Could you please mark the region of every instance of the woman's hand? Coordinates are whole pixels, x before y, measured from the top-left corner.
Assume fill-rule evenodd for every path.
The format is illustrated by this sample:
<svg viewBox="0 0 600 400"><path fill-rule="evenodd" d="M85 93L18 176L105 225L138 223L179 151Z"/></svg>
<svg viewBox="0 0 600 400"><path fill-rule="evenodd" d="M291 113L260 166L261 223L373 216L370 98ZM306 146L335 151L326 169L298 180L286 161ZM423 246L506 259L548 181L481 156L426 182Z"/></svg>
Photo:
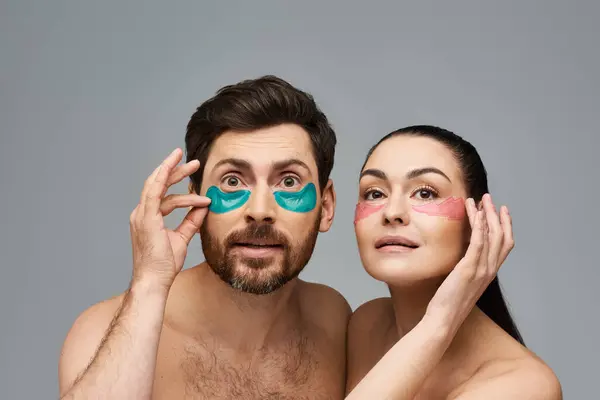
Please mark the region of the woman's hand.
<svg viewBox="0 0 600 400"><path fill-rule="evenodd" d="M443 282L430 302L424 318L440 323L442 328L448 328L451 334L455 333L476 304L481 295L496 276L499 269L514 246L511 217L506 206L501 207L499 216L489 194L485 194L482 199L482 206L479 211L471 198L466 201L467 214L472 228L470 243L465 255Z"/></svg>

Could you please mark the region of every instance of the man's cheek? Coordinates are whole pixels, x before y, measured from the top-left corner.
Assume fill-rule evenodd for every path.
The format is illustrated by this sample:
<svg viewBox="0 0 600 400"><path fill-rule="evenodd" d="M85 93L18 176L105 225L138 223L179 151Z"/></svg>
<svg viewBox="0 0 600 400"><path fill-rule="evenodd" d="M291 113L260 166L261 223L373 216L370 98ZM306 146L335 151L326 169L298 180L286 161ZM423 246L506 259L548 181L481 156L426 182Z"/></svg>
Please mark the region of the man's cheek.
<svg viewBox="0 0 600 400"><path fill-rule="evenodd" d="M317 204L317 193L315 185L313 183L309 183L301 190L297 192L279 191L274 192L275 200L280 207L288 211L299 213L307 213L313 210Z"/></svg>
<svg viewBox="0 0 600 400"><path fill-rule="evenodd" d="M210 211L216 214L223 214L237 209L241 207L249 200L251 192L248 190L242 190L231 192L224 192L215 186L210 186L205 196L210 198L211 202L209 206Z"/></svg>

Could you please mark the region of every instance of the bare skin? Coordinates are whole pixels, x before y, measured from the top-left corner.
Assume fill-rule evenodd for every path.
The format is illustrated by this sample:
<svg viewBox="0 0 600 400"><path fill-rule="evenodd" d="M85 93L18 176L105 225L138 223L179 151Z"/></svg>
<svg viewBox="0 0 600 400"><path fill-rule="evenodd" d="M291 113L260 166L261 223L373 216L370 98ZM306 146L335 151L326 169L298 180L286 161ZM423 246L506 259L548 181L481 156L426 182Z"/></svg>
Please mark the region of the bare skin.
<svg viewBox="0 0 600 400"><path fill-rule="evenodd" d="M356 223L356 232L363 263L370 274L388 284L391 297L373 300L359 307L351 318L348 335L348 399L438 399L500 399L557 400L562 398L560 384L551 369L539 358L516 341L475 306L477 300L495 276L514 245L511 219L505 206L498 213L489 195L485 194L478 210L472 198L465 202L467 220L461 221L416 213L412 207L451 198L467 198L460 170L452 154L440 143L428 138L394 137L378 147L365 166L365 170L376 170L375 174L363 174L360 185L360 192L368 206L382 204L382 209ZM414 250L389 249L383 253L375 248L378 238L390 235L404 236L419 246ZM422 168L435 168L443 172L446 177L431 172L413 173ZM466 223L471 229L465 230Z"/></svg>
<svg viewBox="0 0 600 400"><path fill-rule="evenodd" d="M220 279L206 263L181 272L189 242L205 221L210 198L193 194L165 196L168 187L190 175L200 167L197 160L177 167L182 155L178 148L146 181L139 205L130 217L134 260L133 277L129 288L125 293L95 305L83 312L75 322L64 343L59 365L59 386L62 399L119 398L137 399L212 398L338 399L344 396L346 331L351 310L344 298L331 288L294 279L270 294L254 295L234 289ZM246 175L237 176L238 182L253 182L255 194L246 206L237 211L212 217L216 233L222 237L227 234L226 227L258 220L267 220L291 238L301 236L308 224L301 219L316 218L316 214L297 215L277 209L267 190L279 172L272 169L274 155L286 159L302 159L305 164L297 179L308 179L318 174L306 133L297 126L272 127L256 133L225 134L218 139L208 160L203 180L210 184L235 182L230 177L222 180L226 167L213 167L219 160L243 155L249 167ZM330 182L318 199L322 207L319 231L329 230L333 217L335 194ZM162 217L175 209L192 207L181 226L174 230L165 228ZM242 265L237 265L239 272L254 273ZM275 270L278 263L264 268L261 272Z"/></svg>
<svg viewBox="0 0 600 400"><path fill-rule="evenodd" d="M297 280L272 297L271 306L250 301L242 295L223 295L231 290L213 274L204 263L179 273L169 293L157 351L156 368L152 375L152 399L195 398L199 399L226 398L254 399L258 398L329 399L343 398L345 371L345 328L350 311L344 299L330 288ZM76 374L87 365L124 299L124 294L91 307L80 316L70 334L62 355L61 368L61 390L68 388ZM127 332L119 332L125 339Z"/></svg>

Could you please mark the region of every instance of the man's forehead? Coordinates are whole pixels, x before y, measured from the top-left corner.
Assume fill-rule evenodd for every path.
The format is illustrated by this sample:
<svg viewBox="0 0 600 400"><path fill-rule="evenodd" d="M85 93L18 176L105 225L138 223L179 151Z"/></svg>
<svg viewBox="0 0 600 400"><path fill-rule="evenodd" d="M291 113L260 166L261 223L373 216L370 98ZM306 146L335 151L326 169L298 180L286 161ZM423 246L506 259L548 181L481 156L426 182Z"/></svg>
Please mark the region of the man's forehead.
<svg viewBox="0 0 600 400"><path fill-rule="evenodd" d="M275 127L267 128L252 132L227 132L218 137L212 147L209 157L209 163L216 163L225 159L242 159L253 165L271 165L291 159L300 160L310 166L316 167L309 136L301 127L294 125L284 125Z"/></svg>

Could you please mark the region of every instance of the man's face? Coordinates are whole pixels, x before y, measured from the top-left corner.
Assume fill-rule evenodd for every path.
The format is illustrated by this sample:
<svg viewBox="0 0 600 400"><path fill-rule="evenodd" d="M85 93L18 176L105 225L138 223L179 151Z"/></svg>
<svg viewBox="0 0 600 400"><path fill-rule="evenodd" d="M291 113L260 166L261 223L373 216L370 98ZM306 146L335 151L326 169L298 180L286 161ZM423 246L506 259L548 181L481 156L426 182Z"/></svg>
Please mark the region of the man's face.
<svg viewBox="0 0 600 400"><path fill-rule="evenodd" d="M214 142L206 162L200 195L210 194L212 200L211 209L200 230L203 250L207 262L218 276L233 287L249 293L260 294L271 293L297 276L308 262L313 252L318 232L328 230L332 222L335 204L335 195L330 181L322 194L319 189L318 171L308 134L300 126L285 124L248 133L226 132Z"/></svg>

